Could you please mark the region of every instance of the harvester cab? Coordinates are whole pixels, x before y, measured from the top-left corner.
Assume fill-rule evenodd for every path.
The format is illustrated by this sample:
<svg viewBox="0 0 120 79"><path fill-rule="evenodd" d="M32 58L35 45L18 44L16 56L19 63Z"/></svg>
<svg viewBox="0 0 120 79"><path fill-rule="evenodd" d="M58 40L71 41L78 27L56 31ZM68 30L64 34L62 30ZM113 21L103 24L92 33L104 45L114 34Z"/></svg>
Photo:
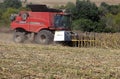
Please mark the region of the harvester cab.
<svg viewBox="0 0 120 79"><path fill-rule="evenodd" d="M52 41L70 41L72 40L71 35L72 37L70 30L69 32L71 23L70 14L66 13L61 10L53 9L54 8L49 8L45 5L28 5L28 7L32 10L30 11L21 11L19 14L11 16L11 28L15 31L14 34L14 41L17 42L23 42L27 39L29 39L33 40L38 43L43 44L50 44L54 42Z"/></svg>

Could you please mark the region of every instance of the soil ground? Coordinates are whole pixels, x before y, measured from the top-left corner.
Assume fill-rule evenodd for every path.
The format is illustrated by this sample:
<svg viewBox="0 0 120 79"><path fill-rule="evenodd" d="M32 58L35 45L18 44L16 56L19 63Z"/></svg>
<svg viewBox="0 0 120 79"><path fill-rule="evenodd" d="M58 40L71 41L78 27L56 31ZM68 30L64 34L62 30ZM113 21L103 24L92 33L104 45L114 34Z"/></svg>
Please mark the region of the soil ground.
<svg viewBox="0 0 120 79"><path fill-rule="evenodd" d="M11 32L10 28L1 27L0 30L0 41L5 42L13 42L12 39L12 30Z"/></svg>
<svg viewBox="0 0 120 79"><path fill-rule="evenodd" d="M120 49L104 48L82 48L70 47L55 45L48 45L28 44L23 44L13 43L12 40L12 32L11 32L8 27L7 29L4 28L0 30L0 79L120 79Z"/></svg>

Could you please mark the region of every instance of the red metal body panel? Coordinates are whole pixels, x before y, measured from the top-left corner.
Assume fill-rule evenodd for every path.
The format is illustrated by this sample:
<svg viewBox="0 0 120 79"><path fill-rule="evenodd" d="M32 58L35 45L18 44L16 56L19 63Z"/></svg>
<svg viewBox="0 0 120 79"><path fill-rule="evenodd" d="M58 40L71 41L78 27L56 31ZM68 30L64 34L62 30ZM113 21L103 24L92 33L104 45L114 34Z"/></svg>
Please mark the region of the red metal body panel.
<svg viewBox="0 0 120 79"><path fill-rule="evenodd" d="M16 19L12 22L11 23L11 27L12 29L21 28L27 31L32 32L38 32L42 29L47 29L51 28L55 30L54 25L53 21L54 23L54 18L55 14L58 14L54 12L26 12L30 15L28 17L24 22L21 17L22 13L23 13L25 12L20 12L20 13L17 17L16 15Z"/></svg>

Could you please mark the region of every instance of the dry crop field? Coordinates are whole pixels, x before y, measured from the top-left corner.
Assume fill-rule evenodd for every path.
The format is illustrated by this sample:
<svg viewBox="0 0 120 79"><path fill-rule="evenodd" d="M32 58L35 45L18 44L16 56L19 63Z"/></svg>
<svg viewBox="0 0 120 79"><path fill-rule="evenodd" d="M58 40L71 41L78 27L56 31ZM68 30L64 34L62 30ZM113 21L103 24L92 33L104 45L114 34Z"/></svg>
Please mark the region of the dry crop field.
<svg viewBox="0 0 120 79"><path fill-rule="evenodd" d="M2 43L1 41L0 46L0 78L3 79L119 79L120 77L120 50L118 49L112 49L94 48L76 48L57 46L51 46L53 45L48 46L36 45L30 44L26 44Z"/></svg>
<svg viewBox="0 0 120 79"><path fill-rule="evenodd" d="M48 45L28 44L18 44L11 42L11 34L5 33L0 33L0 37L2 36L1 40L0 41L0 79L120 79L120 49L118 48L107 48L97 47L91 48L93 47L85 48L70 47L58 45Z"/></svg>
<svg viewBox="0 0 120 79"><path fill-rule="evenodd" d="M47 4L51 6L59 5L63 5L67 3L67 2L71 2L75 3L77 1L75 0L28 0L28 3L33 2L31 3L35 3L39 4L37 3L42 4ZM120 4L120 0L90 0L90 1L94 2L98 5L100 5L101 2L105 2L111 4Z"/></svg>
<svg viewBox="0 0 120 79"><path fill-rule="evenodd" d="M101 33L87 32L83 33L83 32L76 31L77 35L78 33L79 38L78 39L80 40L79 44L80 42L79 46L80 45L79 47L82 47L80 46L85 47L92 47L90 46L95 47L110 48L114 48L117 49L115 48L119 49L120 47L120 33Z"/></svg>

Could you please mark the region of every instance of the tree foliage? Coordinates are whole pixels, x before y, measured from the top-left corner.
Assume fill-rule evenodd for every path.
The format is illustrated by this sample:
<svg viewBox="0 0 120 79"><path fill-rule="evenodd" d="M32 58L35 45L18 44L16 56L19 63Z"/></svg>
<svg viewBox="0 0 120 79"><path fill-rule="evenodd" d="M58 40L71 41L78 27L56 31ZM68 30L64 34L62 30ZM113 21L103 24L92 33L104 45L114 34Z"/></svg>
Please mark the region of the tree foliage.
<svg viewBox="0 0 120 79"><path fill-rule="evenodd" d="M93 22L91 20L87 19L79 19L75 21L74 20L73 25L75 30L88 31L89 32L93 31L94 27Z"/></svg>
<svg viewBox="0 0 120 79"><path fill-rule="evenodd" d="M105 27L106 31L107 32L120 32L120 13L119 13L116 15L114 15L110 13L109 13L105 16L106 24L106 29Z"/></svg>
<svg viewBox="0 0 120 79"><path fill-rule="evenodd" d="M9 7L13 8L17 8L17 9L21 7L22 5L21 1L19 0L4 0L3 5L4 3L5 8L11 8Z"/></svg>
<svg viewBox="0 0 120 79"><path fill-rule="evenodd" d="M77 0L76 3L76 8L77 12L76 19L82 18L89 19L93 21L98 21L99 19L99 12L98 7L94 4L96 3L93 3L88 0L82 0L84 1L80 0Z"/></svg>
<svg viewBox="0 0 120 79"><path fill-rule="evenodd" d="M120 11L120 5L110 5L104 2L102 2L99 8L100 9L102 14L104 15L108 13L110 13L114 15L118 14Z"/></svg>
<svg viewBox="0 0 120 79"><path fill-rule="evenodd" d="M74 3L70 2L68 2L65 7L65 8L67 12L74 13L76 11L76 7Z"/></svg>
<svg viewBox="0 0 120 79"><path fill-rule="evenodd" d="M12 8L8 8L4 14L2 16L2 20L3 18L5 22L8 23L10 22L10 18L9 20L10 15L14 13L18 13L19 10Z"/></svg>
<svg viewBox="0 0 120 79"><path fill-rule="evenodd" d="M103 1L99 7L97 6L95 6L97 5L93 3L88 0L77 0L76 3L76 4L75 8L72 7L71 9L75 9L72 12L73 16L74 14L73 21L73 25L72 23L73 29L77 30L86 31L92 32L90 31L97 32L120 32L120 5L110 5L104 2Z"/></svg>
<svg viewBox="0 0 120 79"><path fill-rule="evenodd" d="M72 13L74 17L73 18L73 26L72 24L73 28L73 29L77 30L86 31L90 31L88 32L95 31L96 31L97 26L95 25L98 25L100 19L99 14L99 10L97 6L96 7L95 3L93 3L88 0L77 0L76 3L76 4L75 8L71 8L75 10L72 10Z"/></svg>

